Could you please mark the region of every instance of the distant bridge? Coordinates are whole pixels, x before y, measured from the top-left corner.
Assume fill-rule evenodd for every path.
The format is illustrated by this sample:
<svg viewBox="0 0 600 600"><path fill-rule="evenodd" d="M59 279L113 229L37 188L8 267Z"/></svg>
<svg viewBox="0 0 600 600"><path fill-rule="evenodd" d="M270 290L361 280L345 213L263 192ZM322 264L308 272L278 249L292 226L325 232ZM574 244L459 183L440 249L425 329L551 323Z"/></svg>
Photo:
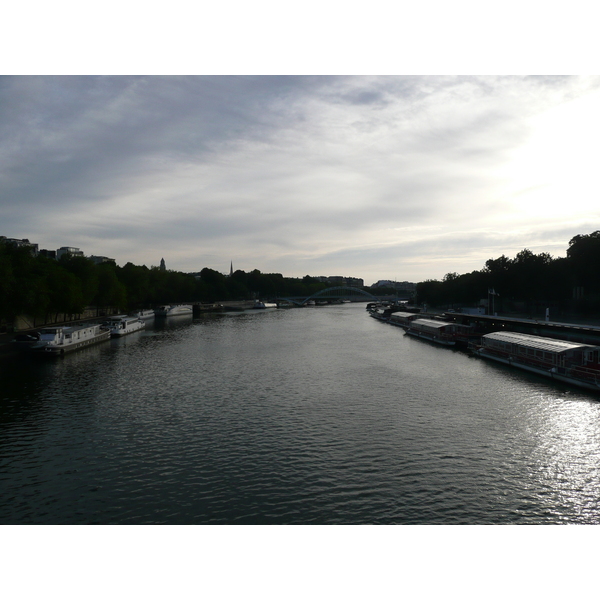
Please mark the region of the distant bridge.
<svg viewBox="0 0 600 600"><path fill-rule="evenodd" d="M359 288L342 286L340 287L333 287L322 290L308 297L280 297L276 298L276 302L286 301L299 306L304 306L311 300L352 300L356 301L365 300L371 300L379 303L379 298Z"/></svg>

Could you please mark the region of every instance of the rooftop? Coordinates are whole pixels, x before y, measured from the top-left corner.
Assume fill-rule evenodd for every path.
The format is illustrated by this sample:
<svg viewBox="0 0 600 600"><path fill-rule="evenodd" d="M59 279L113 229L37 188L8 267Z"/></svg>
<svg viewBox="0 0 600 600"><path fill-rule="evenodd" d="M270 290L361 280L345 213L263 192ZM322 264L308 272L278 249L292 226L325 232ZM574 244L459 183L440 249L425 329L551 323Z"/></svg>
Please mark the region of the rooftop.
<svg viewBox="0 0 600 600"><path fill-rule="evenodd" d="M508 332L503 331L501 332L495 332L484 335L482 339L489 339L509 343L517 344L523 347L558 353L570 350L596 348L592 345L555 339L520 333Z"/></svg>

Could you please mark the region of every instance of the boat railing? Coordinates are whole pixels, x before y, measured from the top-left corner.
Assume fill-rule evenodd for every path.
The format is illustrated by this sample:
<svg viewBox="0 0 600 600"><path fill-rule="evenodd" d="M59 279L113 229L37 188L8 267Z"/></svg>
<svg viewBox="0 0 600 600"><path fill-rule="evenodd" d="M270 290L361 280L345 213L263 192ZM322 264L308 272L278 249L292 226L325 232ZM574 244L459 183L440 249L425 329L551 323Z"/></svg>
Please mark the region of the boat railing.
<svg viewBox="0 0 600 600"><path fill-rule="evenodd" d="M505 358L511 363L518 363L545 370L549 373L563 376L569 378L593 383L600 387L600 370L581 365L569 366L563 366L555 365L550 362L528 358L518 355L511 355L486 347L482 347L477 344L471 344L470 347L473 351L482 350L489 354Z"/></svg>
<svg viewBox="0 0 600 600"><path fill-rule="evenodd" d="M456 340L456 336L454 333L450 334L446 333L440 333L436 336L443 340L452 341Z"/></svg>
<svg viewBox="0 0 600 600"><path fill-rule="evenodd" d="M566 370L568 376L578 379L594 382L596 385L600 385L600 372L596 369L584 366L576 366L574 367L564 369Z"/></svg>

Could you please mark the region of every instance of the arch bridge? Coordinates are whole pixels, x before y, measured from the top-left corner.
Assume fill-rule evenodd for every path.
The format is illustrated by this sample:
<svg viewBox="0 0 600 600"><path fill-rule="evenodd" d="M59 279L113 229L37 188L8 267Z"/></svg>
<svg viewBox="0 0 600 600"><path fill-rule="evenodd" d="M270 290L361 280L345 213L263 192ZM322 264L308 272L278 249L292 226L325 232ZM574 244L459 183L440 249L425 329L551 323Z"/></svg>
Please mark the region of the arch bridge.
<svg viewBox="0 0 600 600"><path fill-rule="evenodd" d="M344 286L338 286L325 289L305 298L297 297L278 297L276 302L286 301L298 306L305 306L310 301L327 300L325 301L336 300L352 300L356 301L365 300L371 300L379 303L379 298L359 288Z"/></svg>

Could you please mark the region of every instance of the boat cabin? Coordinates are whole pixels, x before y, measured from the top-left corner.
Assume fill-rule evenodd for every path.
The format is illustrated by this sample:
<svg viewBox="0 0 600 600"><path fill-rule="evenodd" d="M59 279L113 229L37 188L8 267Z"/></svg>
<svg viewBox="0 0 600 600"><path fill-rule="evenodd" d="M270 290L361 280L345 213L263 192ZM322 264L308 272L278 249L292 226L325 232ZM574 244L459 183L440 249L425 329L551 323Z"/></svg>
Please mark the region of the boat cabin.
<svg viewBox="0 0 600 600"><path fill-rule="evenodd" d="M401 312L396 312L390 315L389 320L390 324L398 325L404 327L408 327L412 321L419 318L419 313Z"/></svg>
<svg viewBox="0 0 600 600"><path fill-rule="evenodd" d="M432 319L416 318L410 324L410 328L415 331L426 333L436 336L451 335L456 331L456 324Z"/></svg>
<svg viewBox="0 0 600 600"><path fill-rule="evenodd" d="M591 367L598 366L600 348L597 346L519 333L501 331L487 334L481 337L481 347L485 350L512 357L533 364L544 365L550 367L582 366Z"/></svg>

